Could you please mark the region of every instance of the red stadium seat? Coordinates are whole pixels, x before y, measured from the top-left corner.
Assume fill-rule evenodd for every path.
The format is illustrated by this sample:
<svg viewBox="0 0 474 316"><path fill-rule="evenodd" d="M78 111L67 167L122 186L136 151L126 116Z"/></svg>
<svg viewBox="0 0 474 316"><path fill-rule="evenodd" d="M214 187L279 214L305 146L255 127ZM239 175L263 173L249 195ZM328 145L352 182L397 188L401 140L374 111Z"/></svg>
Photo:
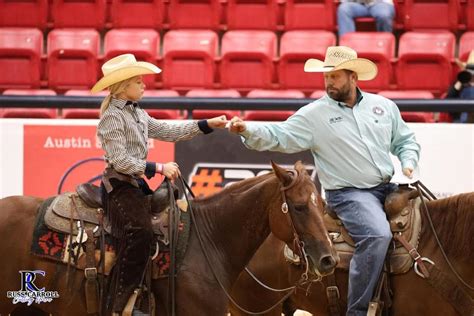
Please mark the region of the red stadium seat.
<svg viewBox="0 0 474 316"><path fill-rule="evenodd" d="M97 59L99 51L99 36L98 32L92 29L55 29L48 34L48 63L47 67L49 87L53 89L86 89L91 87L96 81L98 77L98 64Z"/></svg>
<svg viewBox="0 0 474 316"><path fill-rule="evenodd" d="M169 9L169 20L171 29L177 29L181 28L194 29L198 28L203 29L209 29L218 30L220 26L221 8L221 4L219 0L170 0Z"/></svg>
<svg viewBox="0 0 474 316"><path fill-rule="evenodd" d="M62 110L62 118L69 119L100 119L100 108L95 109L77 108L67 108ZM110 93L106 90L96 93L91 93L90 90L80 90L72 89L65 92L64 96L100 96L105 97ZM100 107L100 104L97 106Z"/></svg>
<svg viewBox="0 0 474 316"><path fill-rule="evenodd" d="M0 88L39 88L41 76L41 55L43 48L43 40L41 30L30 28L0 28L0 67L2 75L0 75Z"/></svg>
<svg viewBox="0 0 474 316"><path fill-rule="evenodd" d="M108 95L109 93L109 91L108 90L104 90L96 93L92 93L89 89L85 90L77 89L69 89L71 90L67 90L64 94L66 96L87 96L85 97L92 96L102 96L104 97Z"/></svg>
<svg viewBox="0 0 474 316"><path fill-rule="evenodd" d="M327 47L332 46L336 44L336 38L334 33L326 31L289 31L284 33L281 39L280 50L280 59L278 67L278 74L280 87L286 89L300 89L310 91L319 88L324 88L324 80L322 74L304 73L304 64L307 59L312 58L324 59L325 54Z"/></svg>
<svg viewBox="0 0 474 316"><path fill-rule="evenodd" d="M310 98L317 99L321 98L322 97L326 94L326 91L324 90L317 90L312 93L311 92Z"/></svg>
<svg viewBox="0 0 474 316"><path fill-rule="evenodd" d="M112 0L111 12L112 28L125 28L129 27L161 29L162 27L164 16L164 0Z"/></svg>
<svg viewBox="0 0 474 316"><path fill-rule="evenodd" d="M286 0L285 17L285 29L288 30L305 29L324 30L333 31L335 27L335 0Z"/></svg>
<svg viewBox="0 0 474 316"><path fill-rule="evenodd" d="M400 37L397 70L397 81L399 90L429 90L434 93L440 94L446 91L451 82L452 76L452 62L454 61L455 39L454 35L449 32L406 32Z"/></svg>
<svg viewBox="0 0 474 316"><path fill-rule="evenodd" d="M230 89L216 90L218 89L195 89L187 92L186 97L190 97L197 98L201 97L204 98L239 98L241 97L240 93L236 90ZM192 115L194 119L203 119L210 118L222 115L225 115L228 120L235 116L239 116L240 112L237 110L219 110L207 109L205 110L193 110Z"/></svg>
<svg viewBox="0 0 474 316"><path fill-rule="evenodd" d="M67 119L99 119L100 117L100 109L93 109L75 108L71 108L73 109L67 108L69 109L63 109L62 112L62 118Z"/></svg>
<svg viewBox="0 0 474 316"><path fill-rule="evenodd" d="M7 118L57 118L57 109L53 108L3 108L0 117ZM14 95L37 96L55 96L56 92L52 90L42 89L44 90L36 89L8 89L3 92L3 95Z"/></svg>
<svg viewBox="0 0 474 316"><path fill-rule="evenodd" d="M30 1L18 0L0 0L0 27L34 27L42 29L45 29L47 25L48 11L48 0L34 0Z"/></svg>
<svg viewBox="0 0 474 316"><path fill-rule="evenodd" d="M164 69L162 77L164 87L174 89L188 89L205 87L206 88L212 88L214 84L215 60L217 55L218 43L218 39L217 34L209 30L173 30L166 33L164 37L163 48L163 67Z"/></svg>
<svg viewBox="0 0 474 316"><path fill-rule="evenodd" d="M389 89L392 73L391 61L395 56L395 37L392 33L384 32L355 32L345 34L340 40L339 44L353 48L361 58L366 58L376 63L378 69L378 73L375 79L368 81L359 81L358 84L362 89L370 91L377 91L387 89Z"/></svg>
<svg viewBox="0 0 474 316"><path fill-rule="evenodd" d="M390 99L434 99L434 95L428 91L380 91L378 94ZM430 112L401 112L402 118L407 122L420 122L431 123L435 122L435 117L434 113Z"/></svg>
<svg viewBox="0 0 474 316"><path fill-rule="evenodd" d="M181 119L182 117L180 110L168 109L146 109L146 112L152 117L158 119ZM144 94L144 98L151 97L179 97L179 92L172 90L146 90Z"/></svg>
<svg viewBox="0 0 474 316"><path fill-rule="evenodd" d="M127 53L133 53L138 60L145 61L155 64L159 56L160 46L160 40L159 35L154 29L113 29L106 33L104 40L104 60L108 60L116 56ZM156 75L148 75L142 77L147 87L153 89L155 86Z"/></svg>
<svg viewBox="0 0 474 316"><path fill-rule="evenodd" d="M230 30L241 30L245 29L250 30L276 30L277 26L278 10L278 4L276 0L227 0L227 28Z"/></svg>
<svg viewBox="0 0 474 316"><path fill-rule="evenodd" d="M296 111L257 110L248 110L244 112L244 120L273 121L284 121ZM305 96L303 92L296 90L260 90L256 89L249 92L247 96L249 98L304 98Z"/></svg>
<svg viewBox="0 0 474 316"><path fill-rule="evenodd" d="M459 43L459 59L462 61L466 62L469 55L472 50L474 50L474 32L465 32L461 37ZM474 11L474 6L473 9Z"/></svg>
<svg viewBox="0 0 474 316"><path fill-rule="evenodd" d="M474 0L467 0L466 8L465 13L466 11L466 29L472 31L474 31Z"/></svg>
<svg viewBox="0 0 474 316"><path fill-rule="evenodd" d="M268 31L229 31L224 34L222 41L221 53L222 57L220 68L221 83L224 88L232 88L244 90L248 90L256 88L271 88L274 69L273 62L277 55L277 39L275 33Z"/></svg>
<svg viewBox="0 0 474 316"><path fill-rule="evenodd" d="M105 25L106 9L106 0L54 0L52 3L52 14L55 28L75 27L103 29Z"/></svg>
<svg viewBox="0 0 474 316"><path fill-rule="evenodd" d="M459 0L404 0L404 30L411 30L434 29L457 31L458 27L459 18L458 14L459 10Z"/></svg>

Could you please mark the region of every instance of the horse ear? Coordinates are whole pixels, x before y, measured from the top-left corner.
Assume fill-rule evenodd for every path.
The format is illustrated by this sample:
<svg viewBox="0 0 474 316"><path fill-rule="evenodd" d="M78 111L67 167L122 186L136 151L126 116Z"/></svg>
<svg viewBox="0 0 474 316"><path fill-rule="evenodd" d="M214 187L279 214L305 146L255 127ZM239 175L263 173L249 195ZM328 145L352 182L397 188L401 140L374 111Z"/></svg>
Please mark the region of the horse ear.
<svg viewBox="0 0 474 316"><path fill-rule="evenodd" d="M295 170L296 170L300 173L307 172L305 166L302 162L303 161L299 160L295 163Z"/></svg>
<svg viewBox="0 0 474 316"><path fill-rule="evenodd" d="M271 163L273 169L275 173L275 174L282 184L285 186L289 185L291 182L291 177L288 173L286 169L281 167L272 160Z"/></svg>

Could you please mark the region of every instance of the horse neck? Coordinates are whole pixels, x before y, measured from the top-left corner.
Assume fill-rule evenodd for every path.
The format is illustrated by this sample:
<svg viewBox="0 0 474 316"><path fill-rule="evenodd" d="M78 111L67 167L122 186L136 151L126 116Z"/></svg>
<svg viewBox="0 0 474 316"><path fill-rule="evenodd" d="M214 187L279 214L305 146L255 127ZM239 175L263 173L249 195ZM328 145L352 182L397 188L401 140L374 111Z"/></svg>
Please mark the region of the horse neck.
<svg viewBox="0 0 474 316"><path fill-rule="evenodd" d="M272 204L279 200L279 181L274 177L265 177L262 182L254 184L250 183L246 186L226 189L226 192L204 201L196 201L196 221L208 252L212 258L214 268L222 269L231 285L250 260L254 254L270 233L269 212Z"/></svg>
<svg viewBox="0 0 474 316"><path fill-rule="evenodd" d="M474 257L474 211L471 206L474 205L474 193L465 193L443 199L427 202L427 206L429 210L430 217L437 235L443 248L450 258L473 261ZM422 246L427 249L435 249L439 252L439 246L436 242L426 213L422 209L422 219L423 227L420 240Z"/></svg>

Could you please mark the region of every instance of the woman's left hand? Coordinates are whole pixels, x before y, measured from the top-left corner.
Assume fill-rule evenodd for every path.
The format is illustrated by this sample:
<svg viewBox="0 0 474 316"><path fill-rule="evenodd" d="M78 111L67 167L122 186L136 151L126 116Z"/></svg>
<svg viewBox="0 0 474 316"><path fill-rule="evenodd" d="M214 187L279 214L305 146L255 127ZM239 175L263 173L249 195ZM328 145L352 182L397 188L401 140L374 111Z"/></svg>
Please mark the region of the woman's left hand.
<svg viewBox="0 0 474 316"><path fill-rule="evenodd" d="M220 115L222 116L215 117L207 120L208 126L211 128L225 128L226 124L227 124L227 120L225 115Z"/></svg>

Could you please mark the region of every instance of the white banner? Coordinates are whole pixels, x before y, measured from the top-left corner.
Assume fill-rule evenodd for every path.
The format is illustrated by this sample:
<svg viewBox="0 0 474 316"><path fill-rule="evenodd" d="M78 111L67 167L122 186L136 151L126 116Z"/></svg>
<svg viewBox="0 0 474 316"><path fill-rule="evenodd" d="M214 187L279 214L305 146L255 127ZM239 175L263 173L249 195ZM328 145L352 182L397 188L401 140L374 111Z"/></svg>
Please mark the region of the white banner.
<svg viewBox="0 0 474 316"><path fill-rule="evenodd" d="M459 193L474 191L474 125L466 124L409 124L414 131L422 148L419 172L419 179L439 197L447 196ZM12 195L23 195L25 186L23 182L25 169L24 163L25 159L24 155L41 155L41 150L36 151L25 147L24 125L47 126L54 130L56 126L71 126L71 129L81 126L93 126L97 124L97 120L38 120L0 119L0 149L1 153L0 168L0 198ZM61 155L56 155L44 168L54 169L55 165L61 161ZM239 138L229 134L229 141L239 142ZM231 161L229 157L223 155L222 164ZM42 161L41 157L27 157L27 160L36 159ZM35 174L35 170L26 168L27 172ZM211 149L217 147L210 143L207 148ZM231 159L235 163L235 155ZM191 154L189 159L193 159ZM34 175L29 174L30 178ZM228 155L233 153L224 153Z"/></svg>

